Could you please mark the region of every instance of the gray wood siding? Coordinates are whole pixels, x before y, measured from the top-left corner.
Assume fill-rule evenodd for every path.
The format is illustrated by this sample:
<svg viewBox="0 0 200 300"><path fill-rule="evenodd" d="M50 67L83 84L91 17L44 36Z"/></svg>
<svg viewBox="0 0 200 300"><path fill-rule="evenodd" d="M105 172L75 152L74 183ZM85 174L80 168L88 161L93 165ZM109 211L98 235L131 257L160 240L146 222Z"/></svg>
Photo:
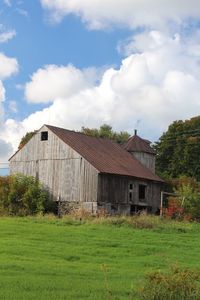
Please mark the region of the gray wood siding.
<svg viewBox="0 0 200 300"><path fill-rule="evenodd" d="M130 205L134 204L135 205L145 205L150 206L156 209L160 206L161 184L155 182L140 180L134 178L130 178L124 177L101 174L99 175L98 194L98 203L102 204L105 203ZM146 198L142 203L139 199L139 185L146 185ZM129 196L130 190L130 183L133 187L132 192L132 197L131 201Z"/></svg>
<svg viewBox="0 0 200 300"><path fill-rule="evenodd" d="M22 173L22 174L37 177L49 190L49 191L53 196L56 201L58 198L62 201L73 202L97 202L98 171L92 166L80 155L61 140L44 125L29 142L18 152L10 159L10 168L11 174ZM48 131L48 141L41 141L41 131Z"/></svg>
<svg viewBox="0 0 200 300"><path fill-rule="evenodd" d="M147 153L141 152L132 152L131 154L137 159L146 167L149 169L155 174L155 155Z"/></svg>

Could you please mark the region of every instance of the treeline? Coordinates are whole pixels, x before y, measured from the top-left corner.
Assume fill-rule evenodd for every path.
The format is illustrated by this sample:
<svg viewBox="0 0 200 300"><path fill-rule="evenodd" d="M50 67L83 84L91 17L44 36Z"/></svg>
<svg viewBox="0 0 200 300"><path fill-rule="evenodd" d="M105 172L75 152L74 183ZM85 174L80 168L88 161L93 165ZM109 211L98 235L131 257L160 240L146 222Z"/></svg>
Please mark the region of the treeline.
<svg viewBox="0 0 200 300"><path fill-rule="evenodd" d="M173 122L169 127L167 131L161 136L159 140L155 145L155 149L157 153L156 165L156 169L159 174L163 177L167 179L173 178L177 178L181 176L186 176L194 178L200 182L200 115L189 120L183 121L182 120Z"/></svg>
<svg viewBox="0 0 200 300"><path fill-rule="evenodd" d="M156 171L162 178L166 180L167 185L165 188L175 193L175 197L169 197L166 212L167 216L173 217L193 219L200 221L200 116L199 116L183 121L181 120L173 122L155 145L155 149L157 154L156 161Z"/></svg>
<svg viewBox="0 0 200 300"><path fill-rule="evenodd" d="M96 137L107 138L112 140L120 144L122 144L126 142L130 137L130 134L126 131L121 131L119 132L113 131L112 126L111 126L107 124L103 124L98 128L92 128L82 127L80 132L90 136Z"/></svg>

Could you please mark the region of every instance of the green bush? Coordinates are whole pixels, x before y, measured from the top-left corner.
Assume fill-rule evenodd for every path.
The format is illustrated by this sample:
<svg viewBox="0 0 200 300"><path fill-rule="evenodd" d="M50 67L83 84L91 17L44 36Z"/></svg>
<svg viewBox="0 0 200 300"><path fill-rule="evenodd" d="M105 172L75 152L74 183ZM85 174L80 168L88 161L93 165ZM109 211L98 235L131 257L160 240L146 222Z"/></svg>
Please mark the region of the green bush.
<svg viewBox="0 0 200 300"><path fill-rule="evenodd" d="M181 270L178 266L174 266L168 274L159 272L154 272L148 275L146 284L139 292L139 299L148 300L195 300L200 299L200 276L199 272L188 270Z"/></svg>
<svg viewBox="0 0 200 300"><path fill-rule="evenodd" d="M22 216L27 215L31 215L39 213L52 212L54 209L52 202L49 197L48 193L41 184L40 182L33 177L29 176L25 176L20 174L4 177L0 177L0 211L5 212L10 215L20 215Z"/></svg>

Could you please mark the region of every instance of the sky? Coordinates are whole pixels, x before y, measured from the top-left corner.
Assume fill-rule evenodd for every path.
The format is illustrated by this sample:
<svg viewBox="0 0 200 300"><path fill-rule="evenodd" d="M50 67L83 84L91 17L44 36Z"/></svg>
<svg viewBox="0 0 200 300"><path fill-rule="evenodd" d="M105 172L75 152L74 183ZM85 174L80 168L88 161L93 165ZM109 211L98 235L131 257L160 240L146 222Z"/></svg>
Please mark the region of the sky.
<svg viewBox="0 0 200 300"><path fill-rule="evenodd" d="M0 168L17 149L20 139L26 132L38 129L44 124L49 124L73 130L79 130L82 126L94 128L106 123L111 125L116 131L127 131L132 134L136 128L139 135L155 142L174 120L185 120L200 114L200 0L194 0L116 0L0 0Z"/></svg>

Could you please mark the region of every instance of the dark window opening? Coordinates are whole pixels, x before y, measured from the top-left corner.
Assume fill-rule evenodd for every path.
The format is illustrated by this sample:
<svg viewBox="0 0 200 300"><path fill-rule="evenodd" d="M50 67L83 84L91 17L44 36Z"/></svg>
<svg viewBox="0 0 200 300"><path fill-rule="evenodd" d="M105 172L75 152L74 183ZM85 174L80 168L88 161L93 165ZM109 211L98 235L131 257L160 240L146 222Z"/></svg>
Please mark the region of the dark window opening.
<svg viewBox="0 0 200 300"><path fill-rule="evenodd" d="M129 192L129 201L132 201L133 200L133 196L132 192Z"/></svg>
<svg viewBox="0 0 200 300"><path fill-rule="evenodd" d="M134 184L130 183L129 188L131 191L133 189L133 185Z"/></svg>
<svg viewBox="0 0 200 300"><path fill-rule="evenodd" d="M146 186L144 185L139 185L139 200L145 200L146 196Z"/></svg>
<svg viewBox="0 0 200 300"><path fill-rule="evenodd" d="M115 205L111 205L111 210L116 211L118 210L118 207Z"/></svg>
<svg viewBox="0 0 200 300"><path fill-rule="evenodd" d="M48 140L48 131L45 131L41 132L41 141L42 141Z"/></svg>

